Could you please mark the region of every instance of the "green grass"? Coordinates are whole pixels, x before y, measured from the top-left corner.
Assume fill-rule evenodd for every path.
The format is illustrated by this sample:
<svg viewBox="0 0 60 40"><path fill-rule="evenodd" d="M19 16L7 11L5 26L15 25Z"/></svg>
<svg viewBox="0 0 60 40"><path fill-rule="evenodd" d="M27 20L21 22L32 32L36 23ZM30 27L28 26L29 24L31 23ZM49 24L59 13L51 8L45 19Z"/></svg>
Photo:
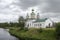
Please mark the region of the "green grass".
<svg viewBox="0 0 60 40"><path fill-rule="evenodd" d="M43 31L41 32L36 31L40 29L29 29L28 31L20 30L16 29L10 30L10 33L21 38L26 38L24 39L31 38L35 39L38 40L36 39L45 40L56 40L55 37L55 28L46 28L41 30Z"/></svg>

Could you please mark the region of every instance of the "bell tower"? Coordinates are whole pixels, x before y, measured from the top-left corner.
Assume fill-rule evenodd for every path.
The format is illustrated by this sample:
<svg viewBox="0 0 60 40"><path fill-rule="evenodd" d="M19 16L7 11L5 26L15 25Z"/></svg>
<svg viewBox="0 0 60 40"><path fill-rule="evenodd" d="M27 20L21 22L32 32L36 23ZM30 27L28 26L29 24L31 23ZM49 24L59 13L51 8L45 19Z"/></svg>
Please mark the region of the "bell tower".
<svg viewBox="0 0 60 40"><path fill-rule="evenodd" d="M29 17L28 12L26 18L28 21Z"/></svg>
<svg viewBox="0 0 60 40"><path fill-rule="evenodd" d="M40 17L39 13L37 13L37 19L41 18Z"/></svg>
<svg viewBox="0 0 60 40"><path fill-rule="evenodd" d="M31 18L31 19L35 19L35 16L34 9L32 9Z"/></svg>

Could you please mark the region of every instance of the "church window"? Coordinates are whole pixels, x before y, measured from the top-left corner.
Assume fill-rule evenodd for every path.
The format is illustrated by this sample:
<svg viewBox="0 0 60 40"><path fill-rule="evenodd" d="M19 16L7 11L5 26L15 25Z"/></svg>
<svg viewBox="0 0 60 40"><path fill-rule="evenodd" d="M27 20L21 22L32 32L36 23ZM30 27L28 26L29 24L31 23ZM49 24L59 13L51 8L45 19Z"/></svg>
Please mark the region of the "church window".
<svg viewBox="0 0 60 40"><path fill-rule="evenodd" d="M36 26L35 23L34 26Z"/></svg>
<svg viewBox="0 0 60 40"><path fill-rule="evenodd" d="M50 24L49 22L49 26L50 28Z"/></svg>
<svg viewBox="0 0 60 40"><path fill-rule="evenodd" d="M42 26L42 24L39 25Z"/></svg>
<svg viewBox="0 0 60 40"><path fill-rule="evenodd" d="M29 23L27 26L29 27Z"/></svg>
<svg viewBox="0 0 60 40"><path fill-rule="evenodd" d="M31 22L30 25L31 27Z"/></svg>
<svg viewBox="0 0 60 40"><path fill-rule="evenodd" d="M36 26L36 24L33 25Z"/></svg>
<svg viewBox="0 0 60 40"><path fill-rule="evenodd" d="M37 24L36 25L37 27Z"/></svg>
<svg viewBox="0 0 60 40"><path fill-rule="evenodd" d="M40 26L39 23L38 26Z"/></svg>
<svg viewBox="0 0 60 40"><path fill-rule="evenodd" d="M34 24L34 26L37 26L37 24Z"/></svg>

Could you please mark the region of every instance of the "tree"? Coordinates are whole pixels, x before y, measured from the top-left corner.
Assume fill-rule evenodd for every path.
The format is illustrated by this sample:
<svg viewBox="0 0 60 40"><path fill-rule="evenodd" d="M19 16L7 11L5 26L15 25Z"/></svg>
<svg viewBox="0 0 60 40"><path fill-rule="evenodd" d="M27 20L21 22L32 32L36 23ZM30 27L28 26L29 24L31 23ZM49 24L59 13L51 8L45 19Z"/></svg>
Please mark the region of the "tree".
<svg viewBox="0 0 60 40"><path fill-rule="evenodd" d="M18 22L19 20L19 25L21 28L22 30L24 28L25 24L25 20L22 15L21 17L20 15Z"/></svg>
<svg viewBox="0 0 60 40"><path fill-rule="evenodd" d="M18 21L20 22L18 23L24 22L24 20L23 16L20 16Z"/></svg>
<svg viewBox="0 0 60 40"><path fill-rule="evenodd" d="M10 25L6 22L4 23L0 23L0 27L5 28L9 26Z"/></svg>
<svg viewBox="0 0 60 40"><path fill-rule="evenodd" d="M57 40L60 40L60 23L57 23L56 26L56 36Z"/></svg>

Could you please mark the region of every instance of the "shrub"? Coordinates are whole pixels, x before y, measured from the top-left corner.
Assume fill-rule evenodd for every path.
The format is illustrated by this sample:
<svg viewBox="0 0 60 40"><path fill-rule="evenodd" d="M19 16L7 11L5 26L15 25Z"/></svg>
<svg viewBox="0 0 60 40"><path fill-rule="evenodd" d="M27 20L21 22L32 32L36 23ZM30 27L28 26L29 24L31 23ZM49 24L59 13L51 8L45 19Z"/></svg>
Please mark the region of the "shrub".
<svg viewBox="0 0 60 40"><path fill-rule="evenodd" d="M28 28L26 27L25 26L24 31L28 31Z"/></svg>
<svg viewBox="0 0 60 40"><path fill-rule="evenodd" d="M38 30L39 33L43 32L43 29L41 28L39 29Z"/></svg>

